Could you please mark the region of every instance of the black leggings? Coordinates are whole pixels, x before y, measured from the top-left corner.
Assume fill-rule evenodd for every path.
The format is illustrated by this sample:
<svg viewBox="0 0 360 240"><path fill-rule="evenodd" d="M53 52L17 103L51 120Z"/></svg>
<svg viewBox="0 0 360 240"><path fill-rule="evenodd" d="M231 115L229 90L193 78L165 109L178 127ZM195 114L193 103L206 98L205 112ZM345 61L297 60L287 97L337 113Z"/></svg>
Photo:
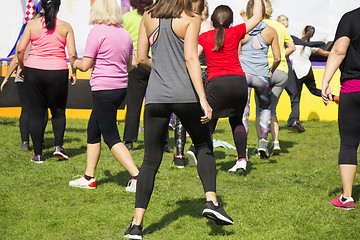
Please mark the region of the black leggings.
<svg viewBox="0 0 360 240"><path fill-rule="evenodd" d="M29 118L29 128L34 147L34 151L35 155L42 155L42 149L44 133L44 115L48 108L50 108L52 119L52 123L55 141L55 146L62 146L66 123L65 111L66 107L68 91L68 69L62 70L43 70L25 67L24 70L24 83L25 97L27 102L26 106Z"/></svg>
<svg viewBox="0 0 360 240"><path fill-rule="evenodd" d="M130 72L128 76L128 84L126 100L127 107L124 132L123 138L125 142L136 142L138 138L139 124L142 105L148 83L150 72L143 67L139 64L137 68Z"/></svg>
<svg viewBox="0 0 360 240"><path fill-rule="evenodd" d="M338 122L340 137L340 148L338 161L338 165L345 164L357 165L357 150L359 145L360 137L360 92L356 92L352 93L341 93L339 99Z"/></svg>
<svg viewBox="0 0 360 240"><path fill-rule="evenodd" d="M21 112L19 120L19 125L21 137L22 142L29 142L29 121L28 112L25 106L26 101L25 96L23 84L23 82L16 82L17 90L19 99L20 99ZM44 129L45 129L47 124L48 118L48 111L45 111L44 118Z"/></svg>
<svg viewBox="0 0 360 240"><path fill-rule="evenodd" d="M125 98L127 90L126 88L122 89L105 90L95 91L92 92L92 110L87 129L87 143L92 144L101 142L101 135L103 135L104 141L108 146L110 150L113 146L121 141L118 130L117 125L116 119L117 115L117 110Z"/></svg>
<svg viewBox="0 0 360 240"><path fill-rule="evenodd" d="M164 146L166 137L168 130L168 126L171 113L175 113L179 118L191 137L197 151L198 162L197 167L200 178L205 192L216 191L216 168L215 159L213 153L210 149L212 149L208 125L200 122L202 116L204 115L202 111L199 103L185 103L171 104L155 103L145 105L144 130L144 135L145 147L144 160L138 177L135 206L137 208L147 208L154 186L155 176L162 160Z"/></svg>

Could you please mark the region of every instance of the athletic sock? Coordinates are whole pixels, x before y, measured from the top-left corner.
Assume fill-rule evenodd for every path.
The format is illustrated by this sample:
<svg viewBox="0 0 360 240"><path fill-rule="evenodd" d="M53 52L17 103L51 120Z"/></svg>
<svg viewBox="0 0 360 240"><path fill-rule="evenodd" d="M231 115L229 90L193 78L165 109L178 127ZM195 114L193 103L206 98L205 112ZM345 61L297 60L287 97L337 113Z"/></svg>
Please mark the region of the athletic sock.
<svg viewBox="0 0 360 240"><path fill-rule="evenodd" d="M217 206L220 204L217 202L215 203L213 202L214 205Z"/></svg>
<svg viewBox="0 0 360 240"><path fill-rule="evenodd" d="M89 181L90 180L93 178L95 178L90 176L89 176L85 174L84 173L84 178Z"/></svg>

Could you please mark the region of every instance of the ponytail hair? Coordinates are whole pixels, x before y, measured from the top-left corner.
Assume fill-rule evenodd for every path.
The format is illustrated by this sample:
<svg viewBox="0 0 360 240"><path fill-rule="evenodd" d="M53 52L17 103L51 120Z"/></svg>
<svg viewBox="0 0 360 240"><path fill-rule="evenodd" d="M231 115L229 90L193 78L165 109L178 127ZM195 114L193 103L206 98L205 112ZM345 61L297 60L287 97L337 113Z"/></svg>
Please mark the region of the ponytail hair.
<svg viewBox="0 0 360 240"><path fill-rule="evenodd" d="M46 28L49 30L53 30L55 27L56 22L55 21L57 13L58 10L61 3L61 0L41 0L41 5L44 11L44 13Z"/></svg>
<svg viewBox="0 0 360 240"><path fill-rule="evenodd" d="M222 48L224 44L225 34L225 28L229 28L230 26L233 22L233 13L230 7L229 7L225 5L219 5L214 11L211 17L211 19L213 23L214 28L217 29L217 30L214 37L214 42L215 46L212 50L215 52Z"/></svg>

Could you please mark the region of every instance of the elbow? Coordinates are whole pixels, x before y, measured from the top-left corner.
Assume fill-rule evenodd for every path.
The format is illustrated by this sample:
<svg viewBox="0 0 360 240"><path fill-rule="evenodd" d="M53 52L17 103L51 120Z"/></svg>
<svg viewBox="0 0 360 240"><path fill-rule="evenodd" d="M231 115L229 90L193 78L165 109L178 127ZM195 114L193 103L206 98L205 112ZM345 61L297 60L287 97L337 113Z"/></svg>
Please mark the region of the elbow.
<svg viewBox="0 0 360 240"><path fill-rule="evenodd" d="M274 60L273 64L276 65L274 64L279 64L281 60L281 58L277 56L273 58L275 59Z"/></svg>
<svg viewBox="0 0 360 240"><path fill-rule="evenodd" d="M70 59L77 59L77 55L76 51L72 52L69 52L68 54Z"/></svg>
<svg viewBox="0 0 360 240"><path fill-rule="evenodd" d="M193 55L189 56L185 56L185 62L187 66L195 64L195 62L199 60L199 58L197 56Z"/></svg>
<svg viewBox="0 0 360 240"><path fill-rule="evenodd" d="M139 57L139 55L137 61L141 64L143 65L147 63L148 58L146 57L147 58L143 57Z"/></svg>

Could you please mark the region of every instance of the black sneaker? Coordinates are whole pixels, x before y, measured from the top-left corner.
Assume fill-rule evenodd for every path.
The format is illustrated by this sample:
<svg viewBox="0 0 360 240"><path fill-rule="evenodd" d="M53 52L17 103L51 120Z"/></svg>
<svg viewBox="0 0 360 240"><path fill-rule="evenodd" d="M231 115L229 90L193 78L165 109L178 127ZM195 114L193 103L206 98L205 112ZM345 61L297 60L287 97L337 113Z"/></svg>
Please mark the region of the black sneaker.
<svg viewBox="0 0 360 240"><path fill-rule="evenodd" d="M44 160L42 156L41 155L37 155L31 158L31 162L38 163L43 163Z"/></svg>
<svg viewBox="0 0 360 240"><path fill-rule="evenodd" d="M124 234L124 238L131 239L142 239L142 227L143 229L142 225L132 225L132 222L129 227Z"/></svg>
<svg viewBox="0 0 360 240"><path fill-rule="evenodd" d="M171 153L173 152L173 150L170 146L166 144L164 148L164 152Z"/></svg>
<svg viewBox="0 0 360 240"><path fill-rule="evenodd" d="M205 207L202 213L203 216L209 219L214 220L216 224L221 225L233 225L233 221L231 217L229 217L223 208L220 202L218 202L218 206L215 206L213 202L212 201L208 201L205 203Z"/></svg>
<svg viewBox="0 0 360 240"><path fill-rule="evenodd" d="M125 145L129 151L133 151L135 149L133 147L133 143L131 142L125 142Z"/></svg>
<svg viewBox="0 0 360 240"><path fill-rule="evenodd" d="M174 158L172 163L178 168L184 168L185 164L185 157L180 155L181 156L177 156L177 154L174 154Z"/></svg>
<svg viewBox="0 0 360 240"><path fill-rule="evenodd" d="M28 151L29 149L29 143L27 142L22 142L21 147L21 151Z"/></svg>
<svg viewBox="0 0 360 240"><path fill-rule="evenodd" d="M56 146L53 155L59 158L59 160L68 160L69 158L67 154L66 154L64 149L62 147L58 146Z"/></svg>
<svg viewBox="0 0 360 240"><path fill-rule="evenodd" d="M292 125L290 125L300 133L304 132L305 130L305 129L301 124L299 121L294 121Z"/></svg>

